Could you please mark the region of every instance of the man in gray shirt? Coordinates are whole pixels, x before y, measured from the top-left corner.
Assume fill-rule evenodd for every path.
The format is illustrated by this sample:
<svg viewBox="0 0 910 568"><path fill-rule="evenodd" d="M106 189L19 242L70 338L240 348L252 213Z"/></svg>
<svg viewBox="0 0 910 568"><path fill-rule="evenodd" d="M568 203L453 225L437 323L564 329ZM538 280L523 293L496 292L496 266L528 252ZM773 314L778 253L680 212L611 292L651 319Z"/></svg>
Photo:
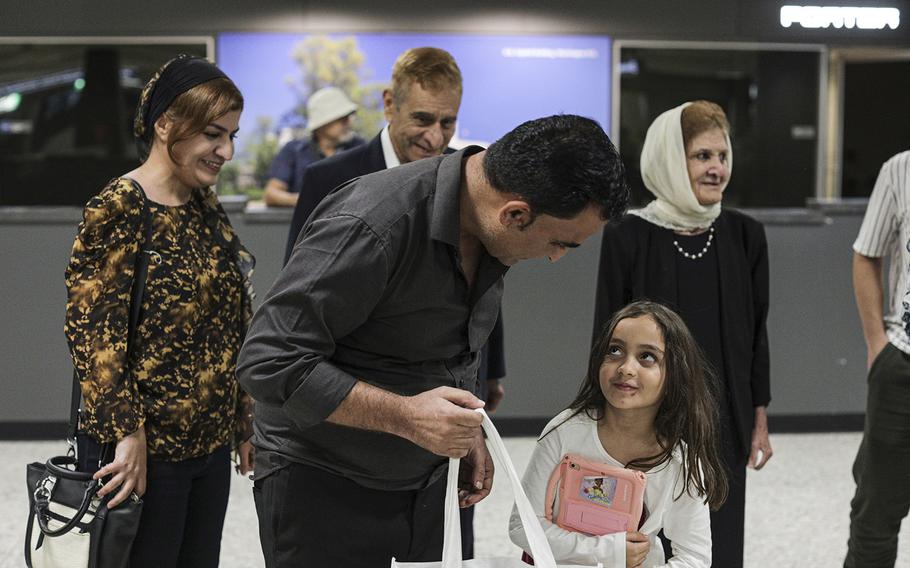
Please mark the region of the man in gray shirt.
<svg viewBox="0 0 910 568"><path fill-rule="evenodd" d="M350 181L323 200L306 225L288 263L255 316L237 366L238 379L256 401L256 480L254 488L266 566L386 567L392 556L403 562L441 559L445 457L463 457L461 506L472 505L488 495L494 473L474 409L484 404L474 396L479 351L496 322L506 269L521 260L546 256L555 261L624 212L629 197L619 156L602 129L590 119L563 114L524 123L488 148L470 147L450 155L426 159Z"/></svg>

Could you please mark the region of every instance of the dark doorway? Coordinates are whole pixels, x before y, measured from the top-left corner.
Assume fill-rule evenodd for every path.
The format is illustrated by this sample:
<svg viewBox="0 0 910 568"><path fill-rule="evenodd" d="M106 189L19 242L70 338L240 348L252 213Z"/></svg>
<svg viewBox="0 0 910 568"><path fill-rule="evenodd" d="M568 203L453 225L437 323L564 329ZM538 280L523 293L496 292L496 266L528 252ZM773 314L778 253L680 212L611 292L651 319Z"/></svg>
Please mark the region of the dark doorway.
<svg viewBox="0 0 910 568"><path fill-rule="evenodd" d="M65 205L82 206L112 178L136 167L139 161L132 133L133 116L143 85L159 66L179 53L204 56L208 47L201 42L132 44L102 43L35 43L25 41L0 45L0 206Z"/></svg>
<svg viewBox="0 0 910 568"><path fill-rule="evenodd" d="M842 197L866 197L870 195L882 164L896 153L910 149L910 112L905 98L910 87L910 60L904 61L868 62L847 62L844 69L843 140L841 191Z"/></svg>

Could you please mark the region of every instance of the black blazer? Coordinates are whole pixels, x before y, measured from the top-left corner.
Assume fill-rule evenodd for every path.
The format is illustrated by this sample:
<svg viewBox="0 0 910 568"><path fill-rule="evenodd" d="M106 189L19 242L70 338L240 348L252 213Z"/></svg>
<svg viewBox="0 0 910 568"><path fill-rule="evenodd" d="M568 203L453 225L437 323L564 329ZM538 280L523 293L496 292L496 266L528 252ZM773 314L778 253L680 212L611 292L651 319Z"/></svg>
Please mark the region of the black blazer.
<svg viewBox="0 0 910 568"><path fill-rule="evenodd" d="M770 401L769 354L766 324L769 304L769 262L764 228L759 222L736 210L724 209L714 224L719 270L721 327L723 366L742 450L748 455L754 423L754 407L767 405ZM607 225L603 234L595 307L595 336L617 310L634 300L647 299L658 301L677 309L676 251L671 230L662 228L633 215L627 215L620 220ZM718 368L721 362L711 361Z"/></svg>
<svg viewBox="0 0 910 568"><path fill-rule="evenodd" d="M377 134L369 143L339 153L314 163L305 169L301 184L301 190L293 214L285 252L284 264L286 264L299 234L306 221L323 198L341 184L354 178L386 169L386 165L383 154L380 135Z"/></svg>
<svg viewBox="0 0 910 568"><path fill-rule="evenodd" d="M380 132L369 143L339 153L310 165L304 172L300 193L293 214L287 242L284 263L287 263L297 239L306 222L321 200L335 189L346 182L358 177L386 169ZM486 398L486 380L505 377L504 338L501 311L490 337L481 352L481 362L478 372L478 380L483 398ZM455 150L447 149L446 154Z"/></svg>

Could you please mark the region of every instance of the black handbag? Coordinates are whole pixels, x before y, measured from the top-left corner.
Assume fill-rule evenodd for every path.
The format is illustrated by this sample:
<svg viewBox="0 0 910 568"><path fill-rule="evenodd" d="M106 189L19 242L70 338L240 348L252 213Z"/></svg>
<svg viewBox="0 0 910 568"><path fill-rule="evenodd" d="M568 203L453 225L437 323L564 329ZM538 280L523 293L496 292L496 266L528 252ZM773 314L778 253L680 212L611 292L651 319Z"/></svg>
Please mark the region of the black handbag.
<svg viewBox="0 0 910 568"><path fill-rule="evenodd" d="M25 542L25 560L28 568L128 568L131 547L138 530L143 502L135 493L112 510L106 504L116 493L101 498L96 495L103 482L92 479L99 468L113 459L115 444L100 444L77 428L81 395L78 377L74 371L71 410L70 440L71 448L69 455L53 457L44 463L35 462L28 465L26 474L29 500L29 513ZM143 246L151 242L152 222L144 191L135 183L143 198L144 240L136 257L127 340L127 362L140 315L151 251L143 250Z"/></svg>
<svg viewBox="0 0 910 568"><path fill-rule="evenodd" d="M101 483L92 479L93 473L76 471L68 467L76 464L74 456L57 456L44 463L28 464L27 470L30 510L26 533L25 560L28 568L126 568L129 564L130 550L138 529L143 503L134 493L114 509L107 509L107 503L114 494L100 498L96 495Z"/></svg>

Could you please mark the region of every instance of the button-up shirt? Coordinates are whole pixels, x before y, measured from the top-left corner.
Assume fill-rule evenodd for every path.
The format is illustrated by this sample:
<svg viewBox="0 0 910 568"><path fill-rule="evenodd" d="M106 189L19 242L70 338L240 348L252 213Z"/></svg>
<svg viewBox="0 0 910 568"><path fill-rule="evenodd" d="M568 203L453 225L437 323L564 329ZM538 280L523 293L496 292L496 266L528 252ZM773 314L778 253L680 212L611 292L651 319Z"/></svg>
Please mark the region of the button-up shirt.
<svg viewBox="0 0 910 568"><path fill-rule="evenodd" d="M459 195L462 185L463 159L482 149L471 147L450 155L426 159L352 180L324 199L310 219L287 264L255 316L238 363L238 378L256 402L257 475L263 475L289 460L315 466L346 477L366 487L391 490L420 489L435 480L446 460L394 435L351 428L325 422L359 380L401 395L410 396L444 385L477 392L478 354L495 324L501 300L505 266L483 251L473 286L469 286L460 266L459 248L460 232Z"/></svg>
<svg viewBox="0 0 910 568"><path fill-rule="evenodd" d="M401 163L395 151L394 146L391 139L388 125L380 132L380 137L384 160L387 168L398 167Z"/></svg>

